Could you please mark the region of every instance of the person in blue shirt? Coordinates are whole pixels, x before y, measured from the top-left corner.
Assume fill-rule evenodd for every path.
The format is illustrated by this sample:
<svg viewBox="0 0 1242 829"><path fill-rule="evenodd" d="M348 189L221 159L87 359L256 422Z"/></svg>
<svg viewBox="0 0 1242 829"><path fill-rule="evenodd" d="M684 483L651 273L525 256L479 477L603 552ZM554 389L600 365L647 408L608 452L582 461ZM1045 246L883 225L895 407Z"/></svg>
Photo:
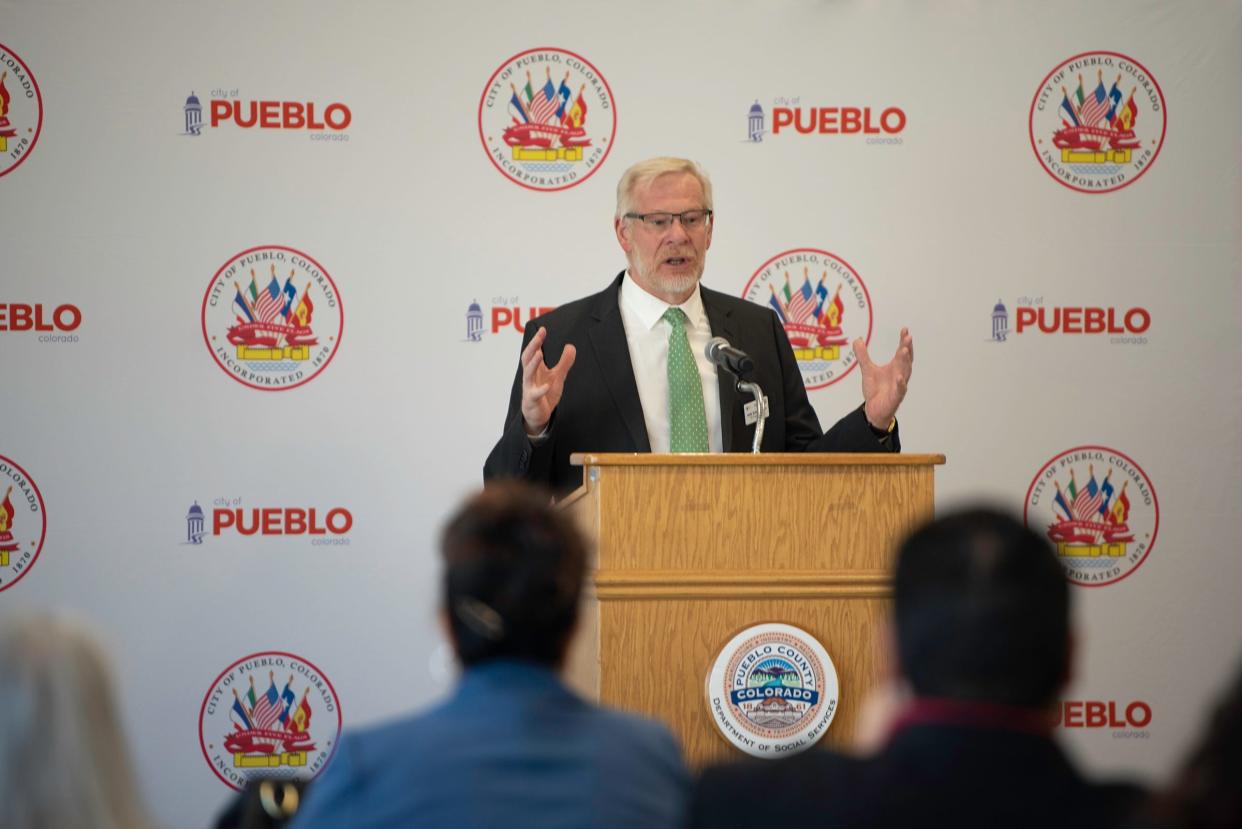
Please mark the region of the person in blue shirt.
<svg viewBox="0 0 1242 829"><path fill-rule="evenodd" d="M311 787L292 825L296 829L432 826L521 828L526 827L671 827L681 825L692 784L676 741L667 729L656 722L594 705L569 690L558 675L576 624L587 567L586 545L567 516L550 508L548 495L518 483L497 484L467 500L443 531L443 613L463 675L449 700L424 712L362 730L346 732L329 766Z"/></svg>

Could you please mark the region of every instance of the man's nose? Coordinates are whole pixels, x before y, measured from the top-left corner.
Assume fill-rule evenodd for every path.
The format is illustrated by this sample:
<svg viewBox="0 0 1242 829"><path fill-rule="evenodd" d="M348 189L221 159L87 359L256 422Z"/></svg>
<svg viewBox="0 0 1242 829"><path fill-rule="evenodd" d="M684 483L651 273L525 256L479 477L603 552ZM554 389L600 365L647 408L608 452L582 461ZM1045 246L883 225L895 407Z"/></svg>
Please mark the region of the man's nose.
<svg viewBox="0 0 1242 829"><path fill-rule="evenodd" d="M675 242L683 242L689 239L689 235L683 225L680 216L674 216L669 229L666 235L666 239Z"/></svg>

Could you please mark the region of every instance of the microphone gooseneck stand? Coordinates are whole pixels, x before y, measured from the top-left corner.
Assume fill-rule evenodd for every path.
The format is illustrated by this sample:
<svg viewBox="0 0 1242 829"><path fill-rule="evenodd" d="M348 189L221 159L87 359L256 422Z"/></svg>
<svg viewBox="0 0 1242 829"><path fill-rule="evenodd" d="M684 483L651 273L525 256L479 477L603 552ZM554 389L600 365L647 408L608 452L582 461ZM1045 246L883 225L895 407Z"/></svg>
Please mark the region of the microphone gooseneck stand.
<svg viewBox="0 0 1242 829"><path fill-rule="evenodd" d="M736 378L736 389L740 392L747 392L753 396L756 409L755 433L752 448L752 454L759 454L768 411L765 398L758 384L743 378L755 369L754 361L744 352L731 346L724 337L713 337L706 345L704 353L709 362L729 372Z"/></svg>
<svg viewBox="0 0 1242 829"><path fill-rule="evenodd" d="M757 415L752 450L753 455L759 453L768 412L765 399L761 389L756 383L739 379L736 386L738 391L750 393L754 397Z"/></svg>

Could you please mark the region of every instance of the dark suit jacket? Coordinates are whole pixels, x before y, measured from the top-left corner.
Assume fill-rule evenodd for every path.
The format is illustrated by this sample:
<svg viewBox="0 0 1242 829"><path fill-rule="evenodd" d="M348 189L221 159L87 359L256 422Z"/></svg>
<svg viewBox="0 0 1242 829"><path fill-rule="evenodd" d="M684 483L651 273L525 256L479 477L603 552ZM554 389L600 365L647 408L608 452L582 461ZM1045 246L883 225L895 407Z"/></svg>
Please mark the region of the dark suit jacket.
<svg viewBox="0 0 1242 829"><path fill-rule="evenodd" d="M548 669L524 662L496 660L466 670L456 691L446 702L420 714L345 734L321 778L312 785L292 825L296 829L392 829L396 827L430 827L462 829L629 829L633 827L680 829L691 782L675 739L663 725L640 717L592 705L574 694Z"/></svg>
<svg viewBox="0 0 1242 829"><path fill-rule="evenodd" d="M618 302L624 271L602 292L568 304L527 323L523 348L542 325L549 331L543 347L545 362L555 366L566 343L573 343L578 356L566 380L563 395L550 423L548 441L533 446L526 434L521 413L521 367L519 363L502 435L485 462L484 478L514 477L539 482L563 493L581 485L581 468L570 466L569 455L575 452L650 452L650 447ZM722 337L752 357L756 366L753 377L768 398L770 411L761 448L765 452L835 451L840 452L899 452L900 444L896 430L891 438L892 450L879 443L859 406L824 434L808 398L792 349L777 316L768 308L702 287L702 300L713 335ZM719 380L723 445L725 452L750 452L755 427L745 425L743 403L750 398L737 392L731 375L720 370Z"/></svg>
<svg viewBox="0 0 1242 829"><path fill-rule="evenodd" d="M708 769L701 778L692 799L690 827L750 827L758 825L847 828L947 827L969 829L1077 827L1103 829L1121 825L1143 795L1136 786L1089 784L1074 768L1057 745L1048 738L996 728L943 725L915 725L898 732L886 748L873 758L854 758L815 749L786 760L746 762Z"/></svg>

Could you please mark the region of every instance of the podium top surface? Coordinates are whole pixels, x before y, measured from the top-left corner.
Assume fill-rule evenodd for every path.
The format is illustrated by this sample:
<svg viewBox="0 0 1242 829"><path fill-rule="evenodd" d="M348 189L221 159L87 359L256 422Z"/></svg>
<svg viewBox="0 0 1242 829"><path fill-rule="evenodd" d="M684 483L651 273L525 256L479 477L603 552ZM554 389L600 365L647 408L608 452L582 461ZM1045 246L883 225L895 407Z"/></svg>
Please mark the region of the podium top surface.
<svg viewBox="0 0 1242 829"><path fill-rule="evenodd" d="M943 465L946 461L944 454L856 453L759 453L597 453L583 452L570 454L570 463L577 466L806 466L914 466Z"/></svg>

